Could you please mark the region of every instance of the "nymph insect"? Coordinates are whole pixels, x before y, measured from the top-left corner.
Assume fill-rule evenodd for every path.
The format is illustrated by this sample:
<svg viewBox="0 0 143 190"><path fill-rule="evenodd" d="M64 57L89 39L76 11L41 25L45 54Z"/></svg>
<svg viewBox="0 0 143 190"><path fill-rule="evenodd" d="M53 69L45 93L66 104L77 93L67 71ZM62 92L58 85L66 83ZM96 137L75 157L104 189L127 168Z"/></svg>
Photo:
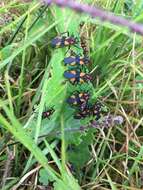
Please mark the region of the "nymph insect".
<svg viewBox="0 0 143 190"><path fill-rule="evenodd" d="M81 70L75 70L71 69L73 70L68 70L64 72L64 77L68 79L69 79L69 81L73 84L83 83L87 82L91 80L91 76L90 75L80 71Z"/></svg>
<svg viewBox="0 0 143 190"><path fill-rule="evenodd" d="M55 110L52 108L51 109L47 109L49 110L43 112L42 115L42 119L48 118L53 114Z"/></svg>
<svg viewBox="0 0 143 190"><path fill-rule="evenodd" d="M88 57L87 56L83 56L83 57L79 55L71 55L71 56L64 58L64 63L67 67L67 65L73 66L84 65L88 65L90 61Z"/></svg>
<svg viewBox="0 0 143 190"><path fill-rule="evenodd" d="M75 45L79 42L78 41L77 37L71 36L70 37L68 33L68 36L58 36L52 39L51 42L51 46L54 48L61 48L69 46L70 48L71 45Z"/></svg>
<svg viewBox="0 0 143 190"><path fill-rule="evenodd" d="M87 104L90 97L90 94L87 92L77 92L79 91L76 92L67 99L67 103L68 103L72 106L79 106L81 110L83 110Z"/></svg>

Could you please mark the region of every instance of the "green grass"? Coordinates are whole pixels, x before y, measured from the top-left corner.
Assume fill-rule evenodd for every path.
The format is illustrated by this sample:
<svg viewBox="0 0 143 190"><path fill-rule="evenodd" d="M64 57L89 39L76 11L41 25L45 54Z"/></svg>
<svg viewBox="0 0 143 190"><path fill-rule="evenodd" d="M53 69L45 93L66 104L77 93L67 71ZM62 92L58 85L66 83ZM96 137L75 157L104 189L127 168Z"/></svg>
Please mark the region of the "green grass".
<svg viewBox="0 0 143 190"><path fill-rule="evenodd" d="M142 115L143 111L142 96L143 83L142 50L142 37L136 34L131 34L127 29L108 23L103 23L96 19L91 18L83 14L81 15L71 10L60 8L55 6L49 7L44 7L37 1L33 1L26 3L22 1L11 1L6 0L0 9L0 13L3 23L0 27L0 141L0 172L1 190L22 188L26 189L51 188L57 190L71 190L86 189L84 190L121 189L130 190L143 188L142 177L143 179L142 166L143 153L142 140ZM86 36L89 50L89 54L91 62L87 70L93 77L92 83L76 86L70 85L63 76L64 71L68 68L64 67L63 61L67 48L52 49L50 45L50 40L57 35L67 31L78 38L82 35ZM75 90L83 90L90 91L91 95L91 103L100 99L107 111L102 113L103 117L109 113L115 116L120 115L124 118L123 124L110 126L108 129L102 127L98 129L89 128L82 132L80 126L87 126L91 118L81 120L73 119L74 111L66 102L67 97ZM98 1L84 0L84 2L99 6L105 9L139 22L142 22L143 18L142 10L143 4L141 0L135 4L131 1L118 0ZM42 119L42 112L53 107L56 112L48 119ZM71 47L77 53L82 53L82 48ZM79 26L80 22L84 22L82 32ZM5 19L4 15L11 17L7 23Z"/></svg>

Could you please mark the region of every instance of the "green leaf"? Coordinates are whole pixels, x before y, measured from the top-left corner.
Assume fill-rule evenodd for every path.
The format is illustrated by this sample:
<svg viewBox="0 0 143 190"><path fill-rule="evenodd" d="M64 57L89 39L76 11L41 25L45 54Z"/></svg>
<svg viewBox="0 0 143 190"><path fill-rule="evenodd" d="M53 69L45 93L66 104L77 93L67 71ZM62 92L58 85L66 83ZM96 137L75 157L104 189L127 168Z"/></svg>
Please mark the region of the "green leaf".
<svg viewBox="0 0 143 190"><path fill-rule="evenodd" d="M90 132L84 133L84 134L81 138L82 142L78 145L77 146L73 145L74 146L70 145L72 146L69 145L69 150L67 152L67 157L68 161L72 163L74 166L74 167L78 169L83 167L86 162L90 159L90 151L88 145L92 143L93 141L93 136L92 131L88 131Z"/></svg>
<svg viewBox="0 0 143 190"><path fill-rule="evenodd" d="M64 177L63 175L64 181L60 181L60 180L54 183L54 190L81 190L81 189L77 182L72 176L72 175L65 173L64 172Z"/></svg>
<svg viewBox="0 0 143 190"><path fill-rule="evenodd" d="M75 146L72 151L72 147L67 153L67 157L69 162L71 162L74 166L74 167L78 169L83 167L85 163L89 160L90 156L90 154L87 144L86 146L83 144L78 145L80 146Z"/></svg>
<svg viewBox="0 0 143 190"><path fill-rule="evenodd" d="M39 176L39 182L46 186L46 184L47 186L49 182L53 182L54 180L55 179L51 178L47 171L48 170L43 169L40 169Z"/></svg>

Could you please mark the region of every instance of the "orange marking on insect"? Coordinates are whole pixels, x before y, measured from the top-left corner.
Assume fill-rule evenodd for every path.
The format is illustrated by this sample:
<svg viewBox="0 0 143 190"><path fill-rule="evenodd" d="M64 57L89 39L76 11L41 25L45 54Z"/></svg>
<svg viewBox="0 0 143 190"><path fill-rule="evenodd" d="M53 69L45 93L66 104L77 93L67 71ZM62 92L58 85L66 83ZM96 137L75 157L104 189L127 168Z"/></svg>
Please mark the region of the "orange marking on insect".
<svg viewBox="0 0 143 190"><path fill-rule="evenodd" d="M65 40L64 44L66 45L64 46L69 45L69 42Z"/></svg>
<svg viewBox="0 0 143 190"><path fill-rule="evenodd" d="M83 65L84 64L83 60L80 60L80 65Z"/></svg>
<svg viewBox="0 0 143 190"><path fill-rule="evenodd" d="M75 62L73 62L72 61L71 66L74 66L75 64Z"/></svg>
<svg viewBox="0 0 143 190"><path fill-rule="evenodd" d="M55 45L58 46L62 45L61 44L61 42L59 42Z"/></svg>
<svg viewBox="0 0 143 190"><path fill-rule="evenodd" d="M71 74L76 74L76 71L73 70L69 72L73 73Z"/></svg>
<svg viewBox="0 0 143 190"><path fill-rule="evenodd" d="M80 78L81 77L85 76L85 73L81 72L80 74Z"/></svg>
<svg viewBox="0 0 143 190"><path fill-rule="evenodd" d="M73 82L75 81L75 78L71 78L70 81Z"/></svg>

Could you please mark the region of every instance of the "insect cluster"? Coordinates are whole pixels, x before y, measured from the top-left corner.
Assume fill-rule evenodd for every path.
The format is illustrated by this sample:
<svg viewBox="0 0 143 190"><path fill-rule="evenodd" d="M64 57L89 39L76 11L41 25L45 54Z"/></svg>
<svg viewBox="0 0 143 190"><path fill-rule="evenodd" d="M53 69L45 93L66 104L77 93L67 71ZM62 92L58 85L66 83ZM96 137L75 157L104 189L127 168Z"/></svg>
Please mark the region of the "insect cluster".
<svg viewBox="0 0 143 190"><path fill-rule="evenodd" d="M90 64L90 60L88 54L87 48L83 39L80 39L80 47L83 51L83 55L79 54L74 53L76 52L71 51L70 56L65 57L63 61L64 65L68 67L68 68L69 69L64 72L64 76L72 85L76 85L80 84L87 83L92 79L90 75L86 72L81 71L84 70L82 69L87 70L86 66ZM90 102L89 104L90 94L87 92L81 91L75 91L67 100L67 102L70 106L75 108L76 109L76 113L74 116L75 119L82 119L88 116L94 116L98 119L100 118L101 108L102 107L100 103L94 103L93 106ZM72 46L78 47L77 46L79 42L77 38L68 34L67 36L58 36L51 40L51 46L54 48L61 48L66 47L70 48Z"/></svg>
<svg viewBox="0 0 143 190"><path fill-rule="evenodd" d="M74 116L75 119L83 119L88 116L95 116L98 121L99 117L100 119L102 106L100 102L97 102L93 104L89 103L90 98L90 94L87 92L79 92L78 91L74 92L67 100L67 103L71 106L75 108L77 112L76 113Z"/></svg>

